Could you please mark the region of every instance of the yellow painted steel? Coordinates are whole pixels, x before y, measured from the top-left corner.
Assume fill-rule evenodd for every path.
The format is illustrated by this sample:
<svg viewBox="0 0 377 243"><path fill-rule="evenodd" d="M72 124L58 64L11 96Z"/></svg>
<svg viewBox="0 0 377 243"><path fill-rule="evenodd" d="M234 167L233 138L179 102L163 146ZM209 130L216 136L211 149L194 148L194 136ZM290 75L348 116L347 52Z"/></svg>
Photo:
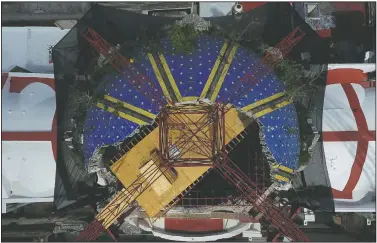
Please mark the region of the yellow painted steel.
<svg viewBox="0 0 377 243"><path fill-rule="evenodd" d="M224 56L226 50L228 46L228 44L226 41L223 45L222 50L221 48L220 53L213 67L205 85L202 92L200 96L200 98L205 98L212 83L215 75L217 71L223 56Z"/></svg>
<svg viewBox="0 0 377 243"><path fill-rule="evenodd" d="M106 95L105 94L104 98L109 101L117 104L118 103L122 103L123 107L124 107L135 112L152 119L155 119L156 117L157 116L149 112L137 107L130 104L122 101L110 96Z"/></svg>
<svg viewBox="0 0 377 243"><path fill-rule="evenodd" d="M281 97L286 93L282 92L281 92L266 98L253 103L246 106L242 108L240 108L244 111L249 111L255 108L265 104L273 100L277 99Z"/></svg>
<svg viewBox="0 0 377 243"><path fill-rule="evenodd" d="M117 193L114 197L102 210L97 216L96 214L96 219L102 223L105 229L109 228L115 221L117 219L128 209L128 207L133 200L134 202L134 197L129 198L129 201L124 199L128 198L123 195L128 193L126 189L124 187L122 190ZM118 210L113 206L117 205L119 208Z"/></svg>
<svg viewBox="0 0 377 243"><path fill-rule="evenodd" d="M182 101L194 101L200 98L196 96L184 96L186 97L182 97Z"/></svg>
<svg viewBox="0 0 377 243"><path fill-rule="evenodd" d="M272 165L273 170L274 169L278 169L279 168L279 164L275 163Z"/></svg>
<svg viewBox="0 0 377 243"><path fill-rule="evenodd" d="M289 179L283 176L276 174L275 173L274 178L280 181L289 182Z"/></svg>
<svg viewBox="0 0 377 243"><path fill-rule="evenodd" d="M158 164L154 162L157 162L155 161L151 160L148 162L140 168L140 172L145 175L148 176L148 173L144 173L147 171L152 167L152 170L157 169L159 173L155 173L156 180L152 182L150 186L158 196L162 195L167 190L171 187L171 183L165 174L158 168ZM147 179L149 178L144 178Z"/></svg>
<svg viewBox="0 0 377 243"><path fill-rule="evenodd" d="M150 53L147 54L153 69L156 77L164 94L167 99L171 101L172 99L167 89L163 79L162 78L161 74L159 70L152 54Z"/></svg>
<svg viewBox="0 0 377 243"><path fill-rule="evenodd" d="M276 105L276 107L272 108L270 108L270 107L263 110L259 112L255 113L255 116L258 118L270 113L276 110L286 106L292 103L292 100L286 100Z"/></svg>
<svg viewBox="0 0 377 243"><path fill-rule="evenodd" d="M136 118L124 113L125 112L116 111L114 108L110 107L106 107L101 103L97 103L96 106L101 109L102 109L111 113L117 113L117 115L125 119L133 122L139 125L144 125L148 124L148 123L137 118Z"/></svg>
<svg viewBox="0 0 377 243"><path fill-rule="evenodd" d="M294 170L285 166L281 165L279 167L280 171L281 170L288 173L293 174L294 174Z"/></svg>
<svg viewBox="0 0 377 243"><path fill-rule="evenodd" d="M164 185L164 190L159 190L154 186L147 189L136 199L138 203L145 211L149 217L154 217L169 203L193 183L211 167L207 166L201 166L199 167L178 167L174 168L177 176L175 180L171 182L170 186L165 182L160 184ZM151 154L154 150L159 148L159 127L157 127L142 140L110 167L113 173L126 188L130 186L137 177L142 174L141 168L143 165L151 160ZM231 108L225 115L225 119L228 126L232 127L234 129L226 129L225 142L228 143L245 129L253 120L241 114L235 108ZM194 121L199 119L198 114L186 114L190 119ZM173 134L168 134L174 137L179 137L180 131L177 131ZM197 156L196 151L189 151L188 156L192 155ZM211 135L211 131L202 131L209 136Z"/></svg>
<svg viewBox="0 0 377 243"><path fill-rule="evenodd" d="M171 86L176 96L178 101L182 101L182 97L174 79L171 72L169 67L163 54L160 54L159 57L163 67L167 76Z"/></svg>
<svg viewBox="0 0 377 243"><path fill-rule="evenodd" d="M233 46L231 51L228 57L227 62L225 65L217 84L211 97L210 99L213 103L215 101L218 94L220 90L230 66L233 60L235 54L238 48L238 46L237 44Z"/></svg>

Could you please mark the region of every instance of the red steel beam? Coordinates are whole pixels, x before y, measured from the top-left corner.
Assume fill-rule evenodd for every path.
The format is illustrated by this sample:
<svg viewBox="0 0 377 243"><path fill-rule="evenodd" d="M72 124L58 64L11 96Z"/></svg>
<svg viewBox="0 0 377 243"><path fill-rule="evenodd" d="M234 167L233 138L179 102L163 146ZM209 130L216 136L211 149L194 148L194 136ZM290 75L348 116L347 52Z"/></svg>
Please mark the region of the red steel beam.
<svg viewBox="0 0 377 243"><path fill-rule="evenodd" d="M293 220L296 216L301 210L301 208L297 208L296 210L290 218ZM280 236L282 235L278 232L279 233L275 233L277 234L273 237L272 242L278 242L279 235Z"/></svg>
<svg viewBox="0 0 377 243"><path fill-rule="evenodd" d="M269 198L265 198L261 197L262 193L252 181L237 166L228 158L226 154L222 154L219 158L215 163L215 168L224 178L238 189L254 206L266 219L278 228L281 233L295 241L310 241L291 219L283 215Z"/></svg>
<svg viewBox="0 0 377 243"><path fill-rule="evenodd" d="M277 58L273 59L273 54L268 52L267 52L261 61L256 66L256 71L254 70L247 72L244 76L239 79L240 82L236 82L236 84L230 92L231 96L225 101L225 97L220 97L220 100L225 104L230 103L232 98L236 96L238 97L242 97L254 87L261 79L256 76L260 74L262 75L269 70L262 64L267 64L271 70L279 62ZM287 55L292 49L305 35L298 25L293 31L277 44L275 48L281 52L283 58L287 56ZM244 87L240 87L243 82L244 82Z"/></svg>

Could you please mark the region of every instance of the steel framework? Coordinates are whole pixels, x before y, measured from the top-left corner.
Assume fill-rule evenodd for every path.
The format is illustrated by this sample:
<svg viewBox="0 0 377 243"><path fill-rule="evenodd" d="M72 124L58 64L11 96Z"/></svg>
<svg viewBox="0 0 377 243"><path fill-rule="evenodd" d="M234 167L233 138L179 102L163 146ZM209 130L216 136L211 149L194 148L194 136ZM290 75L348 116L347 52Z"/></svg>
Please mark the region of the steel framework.
<svg viewBox="0 0 377 243"><path fill-rule="evenodd" d="M150 165L145 172L138 176L136 180L128 187L119 192L105 208L98 214L96 218L79 236L76 240L81 240L90 241L95 239L110 225L118 218L122 216L127 208L147 189L163 174L174 167L176 163L176 157L169 156L172 150L178 149L182 150L181 154L184 155L188 150L192 150L193 145L186 148L187 144L195 138L198 140L196 145L200 145L205 149L203 142L208 146L203 139L208 137L207 131L211 130L212 134L219 131L220 135L215 137L221 138L219 141L215 140L208 141L216 143L216 146L209 146L216 148L219 152L223 147L225 133L220 133L225 131L225 123L223 114L223 110L221 106L202 106L200 111L193 110L184 106L179 109L175 106L166 112L161 112L158 120L161 126L160 131L165 131L164 127L177 128L176 126L180 124L179 128L182 133L172 145L167 138L165 143L166 147L162 147L166 153L164 155L158 150L154 151L152 157L152 161L160 161L160 167ZM166 206L158 216L159 218L163 215L182 198L178 197ZM188 114L201 115L199 119L203 121L200 126L189 118ZM192 185L180 194L183 197L194 186ZM178 163L184 161L183 156L179 156ZM187 161L194 162L192 157L189 157ZM214 154L214 153L200 154L210 156ZM193 183L196 184L204 175ZM206 130L202 131L205 126L209 126ZM201 138L198 137L201 132ZM214 157L209 158L214 160Z"/></svg>
<svg viewBox="0 0 377 243"><path fill-rule="evenodd" d="M305 33L301 30L299 26L298 26L288 35L275 46L271 51L267 51L263 59L263 63L271 67L272 68L276 66L280 61L280 60L288 55L294 46L296 46L302 39L305 35Z"/></svg>
<svg viewBox="0 0 377 243"><path fill-rule="evenodd" d="M258 188L264 191L266 188L266 183L267 181L266 176L264 159L261 159L257 157L255 160L256 161L255 172L255 182ZM257 154L256 156L258 156ZM270 186L269 184L268 186ZM259 163L260 162L262 163Z"/></svg>
<svg viewBox="0 0 377 243"><path fill-rule="evenodd" d="M232 195L219 197L203 197L199 196L201 192L190 191L190 195L183 198L181 200L178 205L184 207L198 207L219 206L226 206L230 203L235 206L252 206L252 203L242 200L245 198L242 196L236 196Z"/></svg>
<svg viewBox="0 0 377 243"><path fill-rule="evenodd" d="M109 205L97 215L96 219L81 233L77 239L89 241L96 239L102 232L126 211L144 191L150 187L162 174L176 166L201 166L211 164L213 168L237 189L241 193L242 197L248 200L252 205L251 215L258 219L263 218L278 228L279 232L295 241L310 241L294 223L290 218L281 213L278 206L267 195L263 178L261 187L257 176L255 183L233 162L228 158L229 149L225 145L225 134L227 127L224 119L228 103L234 95L242 96L251 89L261 78L255 78L268 70L261 63L256 71L246 73L231 92L231 96L227 99L222 98L220 102L203 110L192 110L174 106L171 101L167 100L171 106L163 109L158 120L160 129L159 138L159 151L155 151L154 160L160 160L159 166L150 167L143 173L128 187L119 192ZM97 33L89 28L84 35L88 42L118 70L120 74L128 79L125 73L133 75L134 80L130 82L135 87L154 104L164 107L163 95L156 87L118 52L117 48L112 47ZM277 47L283 57L303 38L304 33L297 27L293 32L280 42ZM189 187L160 213L160 216L164 214L190 191L192 187ZM278 63L268 52L262 62L270 62L272 66ZM188 157L184 155L193 150L198 154L197 158ZM175 129L178 135L172 139L169 134ZM200 117L194 120L188 114L195 114Z"/></svg>
<svg viewBox="0 0 377 243"><path fill-rule="evenodd" d="M277 232L274 237L273 236L272 242L279 242L279 237L283 236L281 233ZM293 220L298 214L300 212L301 212L302 209L301 208L297 208L297 210L292 214L293 215L289 218Z"/></svg>
<svg viewBox="0 0 377 243"><path fill-rule="evenodd" d="M225 115L224 106L218 105L210 105L202 103L194 105L190 104L184 105L177 105L163 109L160 113L158 118L159 122L159 144L161 153L164 160L168 162L170 166L175 167L212 166L217 153L225 148ZM160 213L156 216L156 219L163 216L187 194L204 176L208 174L211 168L209 168L206 172L162 209Z"/></svg>
<svg viewBox="0 0 377 243"><path fill-rule="evenodd" d="M248 201L252 203L255 210L255 217L263 217L277 227L280 232L294 241L303 241L305 242L309 240L291 219L287 217L282 214L277 206L273 203L269 197L265 196L264 192L258 189L257 185L252 182L249 177L245 175L243 171L239 169L237 165L233 162L230 159L226 154L220 154L219 159L215 161L215 169L229 182L237 188Z"/></svg>
<svg viewBox="0 0 377 243"><path fill-rule="evenodd" d="M216 105L200 104L202 105L179 105L163 108L159 115L159 145L161 154L164 160L169 162L175 167L181 166L185 167L198 166L211 166L216 154L220 152L225 145L225 115L224 106Z"/></svg>

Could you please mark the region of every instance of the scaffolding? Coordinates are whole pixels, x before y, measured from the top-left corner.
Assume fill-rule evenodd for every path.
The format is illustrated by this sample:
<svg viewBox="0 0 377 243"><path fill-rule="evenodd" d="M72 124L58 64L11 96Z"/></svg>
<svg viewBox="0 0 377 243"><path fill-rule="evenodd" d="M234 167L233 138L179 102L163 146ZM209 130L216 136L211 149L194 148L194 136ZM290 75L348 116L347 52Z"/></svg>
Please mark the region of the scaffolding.
<svg viewBox="0 0 377 243"><path fill-rule="evenodd" d="M225 115L224 107L219 105L213 105L204 104L202 105L182 105L164 108L161 111L159 117L159 144L161 153L163 158L175 167L180 166L187 167L205 165L211 166L215 157L222 149L225 145Z"/></svg>
<svg viewBox="0 0 377 243"><path fill-rule="evenodd" d="M175 167L206 166L210 166L241 193L241 197L247 200L252 208L249 212L251 218L266 220L276 227L281 234L294 241L310 241L292 220L281 211L280 205L275 203L269 196L274 190L274 185L267 188L265 184L264 167L256 170L254 182L227 156L236 143L243 139L244 130L234 139L226 142L226 133L233 129L226 123L225 114L230 111L228 104L234 96L242 96L251 89L269 69L262 64L257 67L257 71L251 71L241 78L228 99L221 97L220 101L214 104L188 105L178 105L168 100L168 106L164 107L163 94L125 58L119 53L117 48L112 47L97 33L90 28L85 32L84 36L101 55L118 70L121 75L132 74L134 79L126 79L154 104L163 107L157 119L159 130L159 149L153 152L151 162L141 175L129 186L120 191L112 201L97 215L95 220L80 234L77 240L93 241L107 228L119 218L129 213L130 207L141 194L163 175L170 178L167 174L171 174ZM297 27L294 31L280 42L277 47L283 57L303 38L304 33ZM183 198L204 175L187 188L161 211L157 217L165 215L171 208L183 199L182 203L187 201ZM277 64L276 60L267 53L263 61L273 66ZM263 177L259 176L262 171Z"/></svg>
<svg viewBox="0 0 377 243"><path fill-rule="evenodd" d="M302 232L292 220L284 215L268 196L268 190L264 192L257 187L243 171L239 169L237 165L233 162L230 159L226 154L221 154L215 164L215 169L229 182L237 188L247 200L253 204L253 206L251 214L258 219L263 217L277 227L280 232L294 241L310 241Z"/></svg>

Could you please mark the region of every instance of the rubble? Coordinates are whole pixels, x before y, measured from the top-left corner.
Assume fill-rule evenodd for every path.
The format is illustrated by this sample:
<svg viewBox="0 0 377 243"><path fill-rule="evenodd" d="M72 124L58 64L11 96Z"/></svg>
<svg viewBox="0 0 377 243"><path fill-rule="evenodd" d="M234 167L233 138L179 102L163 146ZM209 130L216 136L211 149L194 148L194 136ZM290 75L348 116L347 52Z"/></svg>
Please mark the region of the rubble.
<svg viewBox="0 0 377 243"><path fill-rule="evenodd" d="M209 21L205 21L203 18L196 14L192 14L184 16L182 20L177 21L177 24L181 26L189 24L192 24L196 30L200 32L209 30L209 29L211 25Z"/></svg>

